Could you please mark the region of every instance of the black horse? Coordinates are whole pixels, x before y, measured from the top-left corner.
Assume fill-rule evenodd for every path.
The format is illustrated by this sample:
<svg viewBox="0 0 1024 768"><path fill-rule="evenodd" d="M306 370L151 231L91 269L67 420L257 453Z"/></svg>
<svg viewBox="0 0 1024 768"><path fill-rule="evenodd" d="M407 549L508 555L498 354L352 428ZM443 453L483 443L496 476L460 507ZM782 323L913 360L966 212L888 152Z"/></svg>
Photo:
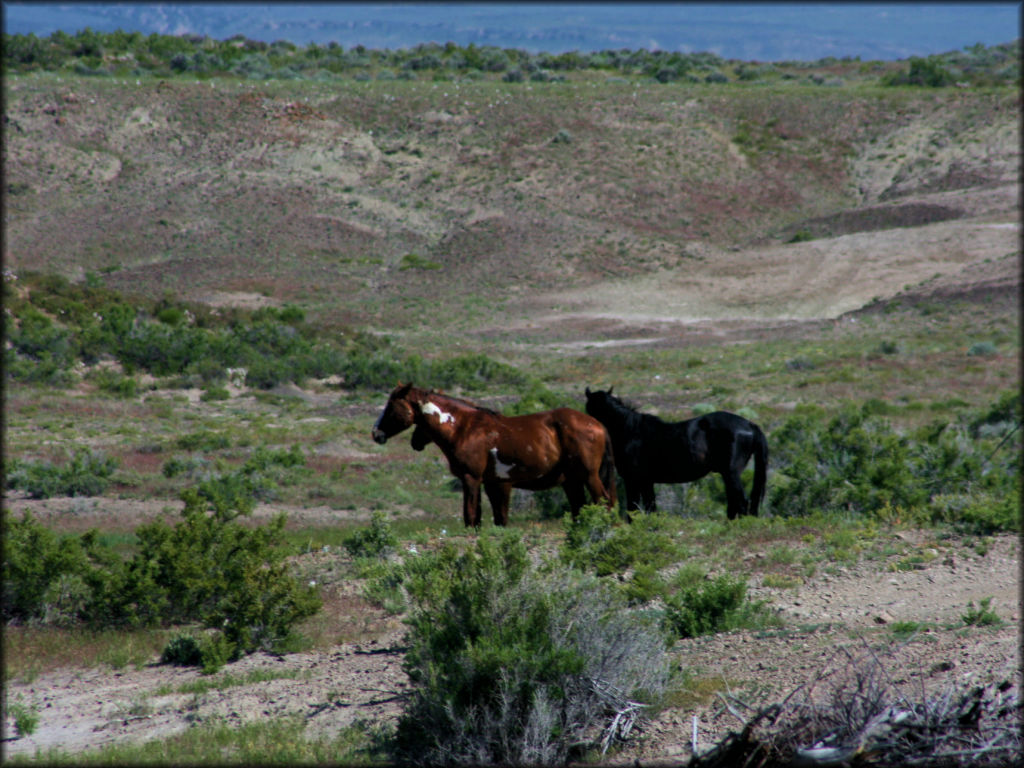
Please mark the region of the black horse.
<svg viewBox="0 0 1024 768"><path fill-rule="evenodd" d="M627 511L637 508L653 511L656 507L654 483L690 483L712 472L722 474L727 492L727 515L729 519L748 514L756 516L765 492L768 455L767 441L763 432L756 424L735 414L719 411L676 423L668 423L655 416L638 412L608 391L591 391L586 388L586 412L604 424L611 437L616 468L625 483ZM749 503L741 481L741 473L752 456L754 460L754 480Z"/></svg>

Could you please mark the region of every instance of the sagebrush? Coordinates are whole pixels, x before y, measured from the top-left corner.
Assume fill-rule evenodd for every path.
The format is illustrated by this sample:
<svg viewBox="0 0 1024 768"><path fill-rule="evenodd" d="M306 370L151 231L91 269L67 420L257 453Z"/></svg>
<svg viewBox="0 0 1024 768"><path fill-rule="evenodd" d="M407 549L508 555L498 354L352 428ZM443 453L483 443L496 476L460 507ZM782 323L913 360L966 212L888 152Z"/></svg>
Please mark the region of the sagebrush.
<svg viewBox="0 0 1024 768"><path fill-rule="evenodd" d="M586 746L608 745L623 734L621 713L636 719L642 706L664 688L667 672L664 642L655 621L626 606L621 598L594 579L572 571L535 569L524 544L516 532L498 532L493 536L481 535L472 548L460 554L451 544L431 557L432 578L411 578L406 585L412 602L405 667L413 687L398 726L395 758L419 764L487 764L530 765L563 763Z"/></svg>

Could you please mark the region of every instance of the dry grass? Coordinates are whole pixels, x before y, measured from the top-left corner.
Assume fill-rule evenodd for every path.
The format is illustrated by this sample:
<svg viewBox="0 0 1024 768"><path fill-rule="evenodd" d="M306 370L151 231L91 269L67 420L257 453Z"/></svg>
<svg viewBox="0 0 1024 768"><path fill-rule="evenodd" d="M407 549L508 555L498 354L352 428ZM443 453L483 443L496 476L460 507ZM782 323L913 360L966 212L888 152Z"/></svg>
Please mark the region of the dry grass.
<svg viewBox="0 0 1024 768"><path fill-rule="evenodd" d="M6 679L32 680L39 672L65 668L87 668L105 664L117 669L130 665L137 667L157 659L173 633L169 630L155 629L127 631L106 630L94 631L81 628L34 627L30 626L6 626L4 630L4 670Z"/></svg>
<svg viewBox="0 0 1024 768"><path fill-rule="evenodd" d="M297 629L310 641L312 648L324 650L343 643L358 643L379 637L400 625L394 617L389 617L386 612L369 604L358 592L358 583L348 582L341 584L334 584L323 588L320 593L323 601L323 607L317 614L304 621Z"/></svg>

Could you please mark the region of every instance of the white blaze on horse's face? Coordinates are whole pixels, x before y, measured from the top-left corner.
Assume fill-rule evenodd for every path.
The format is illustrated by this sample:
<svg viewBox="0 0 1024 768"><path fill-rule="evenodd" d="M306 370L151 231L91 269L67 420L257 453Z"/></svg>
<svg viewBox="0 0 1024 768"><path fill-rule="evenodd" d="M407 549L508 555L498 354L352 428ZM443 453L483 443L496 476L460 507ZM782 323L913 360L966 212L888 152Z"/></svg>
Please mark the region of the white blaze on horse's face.
<svg viewBox="0 0 1024 768"><path fill-rule="evenodd" d="M440 409L435 403L429 401L421 406L421 412L425 415L436 415L442 425L450 422L454 424L455 420L453 415Z"/></svg>
<svg viewBox="0 0 1024 768"><path fill-rule="evenodd" d="M490 453L492 454L494 459L495 475L500 479L510 479L510 471L514 468L515 464L505 464L498 459L497 448L498 447L490 448Z"/></svg>

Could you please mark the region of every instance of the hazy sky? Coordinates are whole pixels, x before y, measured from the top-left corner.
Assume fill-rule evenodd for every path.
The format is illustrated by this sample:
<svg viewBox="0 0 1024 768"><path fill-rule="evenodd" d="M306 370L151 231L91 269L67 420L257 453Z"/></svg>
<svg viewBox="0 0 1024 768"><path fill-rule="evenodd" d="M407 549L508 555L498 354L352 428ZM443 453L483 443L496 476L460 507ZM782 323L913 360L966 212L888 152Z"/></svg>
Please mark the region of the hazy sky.
<svg viewBox="0 0 1024 768"><path fill-rule="evenodd" d="M48 35L57 30L74 33L88 26L99 31L126 30L167 34L203 34L220 40L238 34L270 42L281 38L299 44L336 42L347 48L359 44L372 48L406 48L426 42L490 45L556 53L570 50L649 49L714 52L724 57L750 60L815 59L827 56L890 59L956 50L980 42L990 46L1020 37L1020 3L686 3L376 3L265 4L209 3L122 3L90 4L4 3L5 32Z"/></svg>

